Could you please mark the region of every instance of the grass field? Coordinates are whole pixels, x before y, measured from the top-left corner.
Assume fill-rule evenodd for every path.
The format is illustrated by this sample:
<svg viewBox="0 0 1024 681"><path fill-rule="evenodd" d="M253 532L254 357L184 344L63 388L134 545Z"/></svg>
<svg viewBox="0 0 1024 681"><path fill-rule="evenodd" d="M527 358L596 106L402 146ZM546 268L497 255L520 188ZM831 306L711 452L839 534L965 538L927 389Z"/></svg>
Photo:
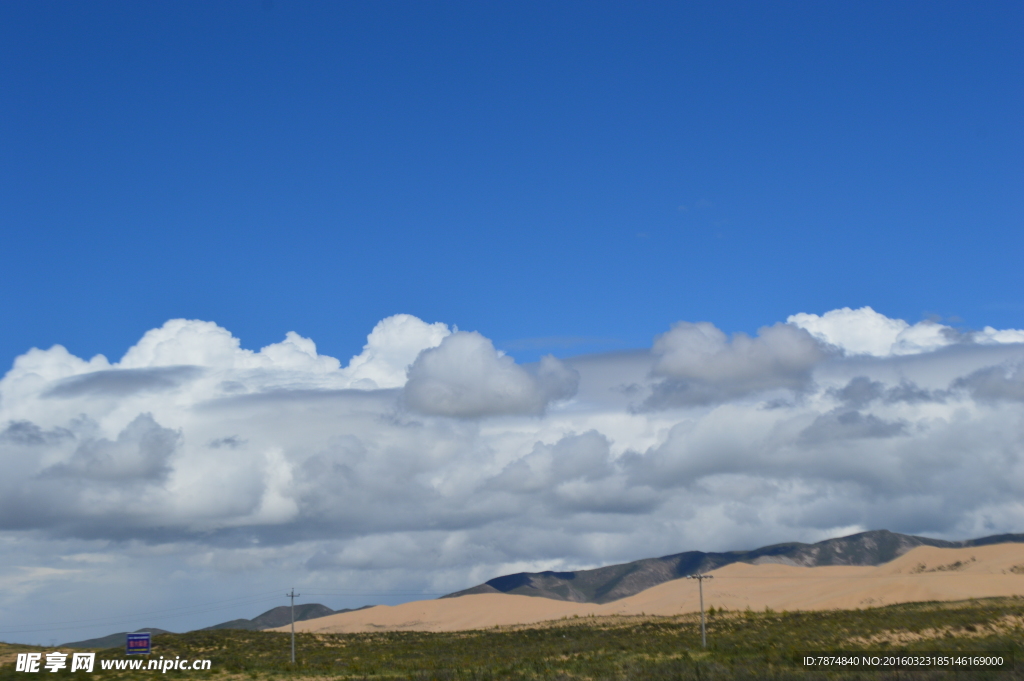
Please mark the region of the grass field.
<svg viewBox="0 0 1024 681"><path fill-rule="evenodd" d="M551 622L541 627L518 627L454 633L395 632L332 635L298 634L296 666L289 664L290 636L281 633L222 630L162 635L154 639L154 656L212 659L211 672L118 672L98 670L93 673L39 672L47 677L149 679L159 676L270 681L294 677L355 679L466 680L691 680L708 681L732 679L1024 679L1024 599L1009 598L950 603L911 604L852 611L798 612L711 612L708 617L708 651L701 650L698 618L693 615L674 617L576 618ZM839 650L904 651L1012 651L1021 668L996 670L938 669L917 670L807 669L795 661L800 652ZM14 670L13 652L48 649L0 645L0 681L34 677ZM124 658L122 649L99 651L98 659Z"/></svg>

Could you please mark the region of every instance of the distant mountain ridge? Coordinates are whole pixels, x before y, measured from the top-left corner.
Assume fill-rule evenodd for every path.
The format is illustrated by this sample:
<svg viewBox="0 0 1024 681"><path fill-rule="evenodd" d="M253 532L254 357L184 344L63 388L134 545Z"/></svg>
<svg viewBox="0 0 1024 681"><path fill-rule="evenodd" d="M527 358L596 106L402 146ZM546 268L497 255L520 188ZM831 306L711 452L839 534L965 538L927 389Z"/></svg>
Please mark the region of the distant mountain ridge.
<svg viewBox="0 0 1024 681"><path fill-rule="evenodd" d="M224 629L261 630L291 624L291 611L290 606L284 605L271 609L252 619L238 619L216 624L199 630L202 631ZM302 604L295 606L295 620L300 621L322 617L333 614L350 611L346 609L337 611L320 604Z"/></svg>
<svg viewBox="0 0 1024 681"><path fill-rule="evenodd" d="M61 644L59 647L82 648L95 648L100 649L116 647L125 647L126 643L126 634L130 632L119 632L102 637L75 642ZM130 633L149 632L154 637L160 634L174 633L158 628L141 628L143 629L134 630Z"/></svg>
<svg viewBox="0 0 1024 681"><path fill-rule="evenodd" d="M291 606L278 606L252 619L237 619L198 629L201 631L223 629L262 630L286 625L291 623ZM125 645L125 637L128 632L118 632L107 636L62 644L61 647L80 648L109 648ZM295 622L363 609L371 606L354 609L333 610L321 604L303 604L295 606ZM154 628L145 628L132 631L143 632L150 632L154 637L160 634L173 633L166 630Z"/></svg>
<svg viewBox="0 0 1024 681"><path fill-rule="evenodd" d="M721 553L693 551L587 570L560 572L519 573L497 577L475 587L441 596L451 598L474 594L499 593L533 596L573 602L606 603L630 596L662 583L696 573L709 571L735 562L760 563L779 563L809 567L839 565L877 565L888 562L919 546L925 545L943 548L955 548L1024 541L1024 534L1004 534L963 541L946 541L896 533L885 530L875 530L809 544L794 542L771 545L749 551L733 551Z"/></svg>

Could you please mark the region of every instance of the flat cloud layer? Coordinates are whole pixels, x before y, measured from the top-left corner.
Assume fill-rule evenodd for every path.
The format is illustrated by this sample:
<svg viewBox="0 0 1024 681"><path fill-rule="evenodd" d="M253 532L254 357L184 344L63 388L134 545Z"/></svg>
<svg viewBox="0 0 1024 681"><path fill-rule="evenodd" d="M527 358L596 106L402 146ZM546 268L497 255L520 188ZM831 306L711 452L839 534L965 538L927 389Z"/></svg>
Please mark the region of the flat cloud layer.
<svg viewBox="0 0 1024 681"><path fill-rule="evenodd" d="M241 595L296 585L311 593L354 594L334 607L404 599L393 591L448 592L514 571L584 567L682 551L751 548L776 541L806 540L875 528L953 538L1024 531L1024 330L962 332L931 321L912 325L865 308L820 314L796 314L751 336L729 336L707 322L673 324L645 350L518 364L484 336L404 315L386 318L371 331L363 352L346 363L318 354L313 341L290 332L283 341L252 352L212 321L174 320L148 332L118 361L76 358L60 346L20 355L0 384L0 539L10 560L0 571L0 610L6 639L33 640L16 627L23 621L66 621L135 583L169 585L145 591L153 608L176 603L175 593ZM210 624L217 617L203 614L188 626Z"/></svg>

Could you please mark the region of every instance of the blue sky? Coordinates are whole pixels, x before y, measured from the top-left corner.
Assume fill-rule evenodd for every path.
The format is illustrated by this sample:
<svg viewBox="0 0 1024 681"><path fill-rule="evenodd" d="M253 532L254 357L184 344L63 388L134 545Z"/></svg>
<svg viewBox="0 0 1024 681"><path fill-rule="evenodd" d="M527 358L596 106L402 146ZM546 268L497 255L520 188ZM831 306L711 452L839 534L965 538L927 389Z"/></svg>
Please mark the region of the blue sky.
<svg viewBox="0 0 1024 681"><path fill-rule="evenodd" d="M77 354L119 356L146 330L174 317L216 320L256 349L295 329L340 358L357 354L366 331L386 315L404 313L480 331L523 356L645 346L673 320L709 320L729 331L751 331L791 314L869 305L895 318L958 317L968 328L1021 326L1021 219L1022 9L1018 3L642 3L296 3L9 3L0 8L0 174L3 232L0 358L60 342Z"/></svg>
<svg viewBox="0 0 1024 681"><path fill-rule="evenodd" d="M1021 3L431 3L206 2L0 3L0 470L0 641L70 641L148 625L179 631L258 613L279 604L290 586L336 609L461 590L504 573L585 568L690 550L732 550L882 529L957 540L1024 529L1024 303L1021 292L1023 55Z"/></svg>

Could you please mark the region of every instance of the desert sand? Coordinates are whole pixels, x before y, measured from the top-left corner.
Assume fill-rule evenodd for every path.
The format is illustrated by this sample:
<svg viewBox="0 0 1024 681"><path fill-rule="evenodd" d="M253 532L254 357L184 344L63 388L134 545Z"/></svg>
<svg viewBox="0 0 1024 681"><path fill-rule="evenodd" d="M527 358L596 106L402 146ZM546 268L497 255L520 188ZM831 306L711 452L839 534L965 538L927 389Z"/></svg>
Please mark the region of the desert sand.
<svg viewBox="0 0 1024 681"><path fill-rule="evenodd" d="M801 567L781 564L732 564L709 573L714 578L704 582L705 608L750 609L798 610L849 609L918 601L950 601L987 597L1024 595L1024 544L1011 543L951 550L920 546L891 562L878 566ZM535 597L501 594L484 594L377 607L295 623L296 631L326 633L415 630L420 631L458 631L508 625L531 624L573 616L644 615L670 616L699 611L698 589L695 580L677 579L654 587L633 596L602 605L574 603ZM288 631L291 627L281 627L273 631Z"/></svg>

